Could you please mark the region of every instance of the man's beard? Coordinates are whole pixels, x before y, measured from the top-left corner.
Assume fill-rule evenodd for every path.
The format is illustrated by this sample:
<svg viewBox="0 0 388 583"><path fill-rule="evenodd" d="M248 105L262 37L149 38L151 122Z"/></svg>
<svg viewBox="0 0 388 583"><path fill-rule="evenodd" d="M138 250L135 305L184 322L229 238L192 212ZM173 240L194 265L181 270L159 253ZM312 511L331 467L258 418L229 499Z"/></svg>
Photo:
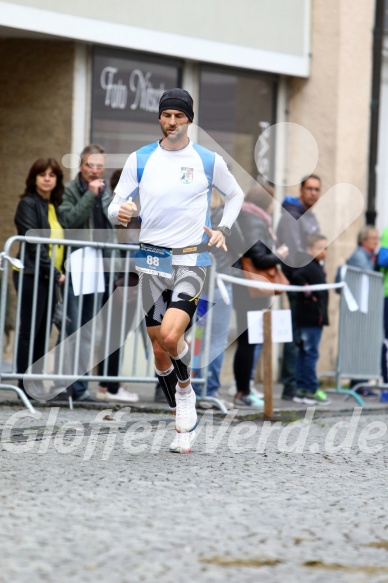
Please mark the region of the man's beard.
<svg viewBox="0 0 388 583"><path fill-rule="evenodd" d="M166 131L167 132L163 132L164 136L167 141L174 142L178 141L180 138L181 137L179 132L175 133L176 134L171 134Z"/></svg>
<svg viewBox="0 0 388 583"><path fill-rule="evenodd" d="M162 133L166 139L172 142L178 141L184 137L185 133L185 126L179 126L173 129L173 131L177 133L172 134L168 133L168 129L160 128L162 129Z"/></svg>

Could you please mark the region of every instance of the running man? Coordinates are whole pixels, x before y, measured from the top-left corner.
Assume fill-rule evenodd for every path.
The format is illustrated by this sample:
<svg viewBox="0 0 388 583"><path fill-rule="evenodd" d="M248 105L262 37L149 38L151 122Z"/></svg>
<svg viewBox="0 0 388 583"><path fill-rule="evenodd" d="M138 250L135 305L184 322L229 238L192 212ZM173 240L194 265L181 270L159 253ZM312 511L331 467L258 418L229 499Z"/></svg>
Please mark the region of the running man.
<svg viewBox="0 0 388 583"><path fill-rule="evenodd" d="M138 214L141 221L140 246L136 263L139 274L139 282L148 333L153 347L156 373L170 408L176 408L176 436L169 450L178 453L188 453L195 436L194 430L197 424L196 399L190 380L190 350L184 338L184 334L196 309L206 275L207 266L211 265L209 246L226 249L226 239L243 203L243 193L222 157L192 142L188 136L188 128L194 117L192 96L183 89L176 88L164 91L159 104L159 120L163 136L159 141L146 146L130 155L124 168L108 213L112 224L128 224L134 214ZM215 230L211 229L210 214L210 199L213 186L225 196L225 208L220 225Z"/></svg>

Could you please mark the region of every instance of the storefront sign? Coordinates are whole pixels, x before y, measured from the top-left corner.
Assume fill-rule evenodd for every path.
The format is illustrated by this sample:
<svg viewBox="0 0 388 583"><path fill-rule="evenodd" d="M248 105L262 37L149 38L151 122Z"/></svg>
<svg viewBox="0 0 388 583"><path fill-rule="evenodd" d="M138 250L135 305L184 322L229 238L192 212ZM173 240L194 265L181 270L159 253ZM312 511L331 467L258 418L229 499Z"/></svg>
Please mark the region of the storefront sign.
<svg viewBox="0 0 388 583"><path fill-rule="evenodd" d="M119 71L116 67L108 66L102 70L100 77L100 83L101 87L105 92L105 98L104 102L105 106L114 109L125 109L128 105L132 111L139 109L150 112L157 112L159 100L165 89L165 83L160 83L159 88L154 88L152 82L152 72L139 69L134 69L130 74L129 79L126 85L122 78L118 77ZM131 102L128 104L128 97Z"/></svg>
<svg viewBox="0 0 388 583"><path fill-rule="evenodd" d="M93 117L105 119L121 119L139 121L149 121L151 113L153 119L158 110L159 99L165 90L179 85L181 70L180 64L149 61L141 58L132 57L130 54L121 56L115 52L95 50L93 66L93 92L92 96L93 112Z"/></svg>

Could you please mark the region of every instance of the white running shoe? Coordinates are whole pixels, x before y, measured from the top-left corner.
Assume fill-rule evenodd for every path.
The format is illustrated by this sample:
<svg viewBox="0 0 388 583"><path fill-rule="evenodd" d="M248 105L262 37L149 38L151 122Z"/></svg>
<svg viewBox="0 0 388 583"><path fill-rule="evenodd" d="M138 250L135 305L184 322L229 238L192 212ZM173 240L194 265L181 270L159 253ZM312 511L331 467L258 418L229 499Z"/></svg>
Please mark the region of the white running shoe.
<svg viewBox="0 0 388 583"><path fill-rule="evenodd" d="M132 393L128 391L124 386L120 386L118 392L115 394L100 389L96 394L96 398L99 400L109 401L130 402L134 403L139 401L139 397L136 393Z"/></svg>
<svg viewBox="0 0 388 583"><path fill-rule="evenodd" d="M176 393L176 431L179 433L184 433L193 431L197 425L198 421L196 409L196 396L194 391L192 388L191 391L188 395L182 394L178 391Z"/></svg>
<svg viewBox="0 0 388 583"><path fill-rule="evenodd" d="M176 433L174 439L169 448L169 452L176 453L186 454L191 452L191 446L195 439L195 430L187 433Z"/></svg>

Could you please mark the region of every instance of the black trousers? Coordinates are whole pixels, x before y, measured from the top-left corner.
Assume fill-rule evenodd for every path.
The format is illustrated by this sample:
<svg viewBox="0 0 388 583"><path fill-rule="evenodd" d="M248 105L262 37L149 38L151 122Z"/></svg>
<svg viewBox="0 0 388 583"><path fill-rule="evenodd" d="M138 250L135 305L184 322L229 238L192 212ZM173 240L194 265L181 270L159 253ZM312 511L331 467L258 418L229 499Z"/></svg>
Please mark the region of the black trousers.
<svg viewBox="0 0 388 583"><path fill-rule="evenodd" d="M236 390L247 396L250 392L250 381L254 358L254 354L256 346L255 344L249 344L248 339L248 331L246 330L237 338L237 348L234 357L234 361L233 365L236 384Z"/></svg>
<svg viewBox="0 0 388 583"><path fill-rule="evenodd" d="M34 275L25 274L23 278L19 334L17 350L17 373L25 373L29 364L28 360L30 343L33 343L32 363L34 363L43 357L45 352L45 340L48 312L49 284L49 279L39 278L38 285L36 306L35 325L34 331L32 318L33 310L33 293ZM19 293L20 273L17 271L13 271L13 281L17 293ZM24 390L23 380L18 380L18 387ZM34 367L34 372L42 372ZM50 319L50 327L51 325L52 313ZM53 309L55 304L53 299Z"/></svg>
<svg viewBox="0 0 388 583"><path fill-rule="evenodd" d="M256 344L249 344L248 337L247 315L248 311L260 310L268 308L269 302L267 298L251 298L246 287L235 285L233 288L233 301L236 314L237 331L238 335L237 342L237 348L234 357L234 361L233 365L236 384L236 390L246 396L250 394L250 383L252 368L253 367Z"/></svg>
<svg viewBox="0 0 388 583"><path fill-rule="evenodd" d="M291 311L293 334L293 342L284 343L283 352L283 358L281 374L281 381L283 385L283 395L293 396L297 390L296 369L298 350L295 340L298 335L298 327L295 318L295 314L298 292L287 292Z"/></svg>
<svg viewBox="0 0 388 583"><path fill-rule="evenodd" d="M100 348L100 354L98 368L98 372L99 376L103 376L105 367L107 376L118 376L121 364L120 359L120 335L122 325L123 309L122 298L123 292L119 294L116 292L114 297L109 295L109 291L106 290L103 297L103 306L106 306L108 301L112 301L113 305L111 315L111 324L108 331L107 311L103 311L103 325L104 335L101 341ZM134 319L136 308L136 293L133 287L128 287L128 294L126 316L124 326L124 340L127 335ZM103 381L99 383L101 387L106 387L110 393L117 394L120 385L118 381ZM108 338L108 346L106 345L105 338Z"/></svg>

